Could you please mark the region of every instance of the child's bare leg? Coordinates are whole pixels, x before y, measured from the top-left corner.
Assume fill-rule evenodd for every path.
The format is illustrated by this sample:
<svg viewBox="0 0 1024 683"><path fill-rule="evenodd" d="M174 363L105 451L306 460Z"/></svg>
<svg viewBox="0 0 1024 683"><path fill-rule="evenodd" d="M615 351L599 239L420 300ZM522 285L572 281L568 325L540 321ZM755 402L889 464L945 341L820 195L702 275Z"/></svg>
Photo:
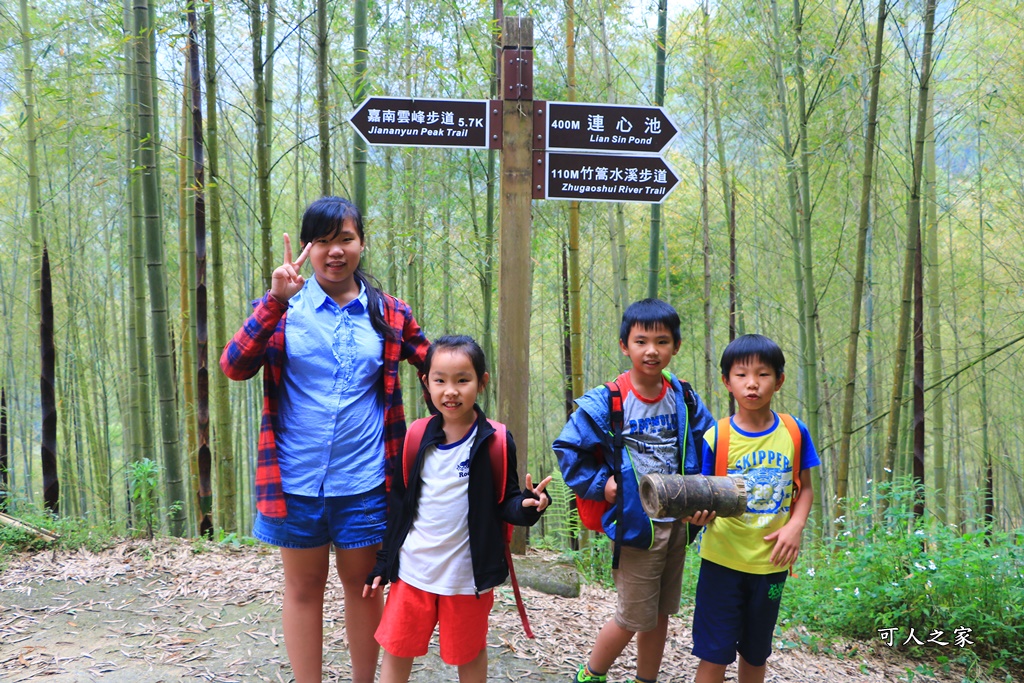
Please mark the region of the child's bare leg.
<svg viewBox="0 0 1024 683"><path fill-rule="evenodd" d="M367 598L361 597L366 578L373 568L376 561L376 552L380 544L353 549L336 550L337 571L343 585L346 634L350 652L353 683L372 683L376 672L379 646L374 637L375 632L380 622L383 609L383 591L378 591L375 597Z"/></svg>
<svg viewBox="0 0 1024 683"><path fill-rule="evenodd" d="M701 660L698 665L695 678L695 683L723 683L727 666L712 663L705 660Z"/></svg>
<svg viewBox="0 0 1024 683"><path fill-rule="evenodd" d="M474 659L465 664L459 665L458 670L458 674L460 683L486 683L487 679L487 668L488 660L486 647L484 647Z"/></svg>
<svg viewBox="0 0 1024 683"><path fill-rule="evenodd" d="M324 593L329 569L329 544L317 548L307 549L280 548L285 580L282 613L282 619L286 649L296 683L320 683L322 676L322 632Z"/></svg>
<svg viewBox="0 0 1024 683"><path fill-rule="evenodd" d="M380 683L405 683L409 680L414 659L413 657L397 657L385 651L382 658L380 678Z"/></svg>
<svg viewBox="0 0 1024 683"><path fill-rule="evenodd" d="M663 657L669 622L669 614L659 614L657 626L650 631L642 632L637 632L637 666L636 673L638 677L648 680L656 680L658 675Z"/></svg>
<svg viewBox="0 0 1024 683"><path fill-rule="evenodd" d="M766 672L766 665L754 666L750 664L739 654L738 663L738 683L764 683Z"/></svg>
<svg viewBox="0 0 1024 683"><path fill-rule="evenodd" d="M635 632L624 629L617 624L614 619L610 619L599 632L593 648L587 665L592 672L606 673L610 667L633 637Z"/></svg>

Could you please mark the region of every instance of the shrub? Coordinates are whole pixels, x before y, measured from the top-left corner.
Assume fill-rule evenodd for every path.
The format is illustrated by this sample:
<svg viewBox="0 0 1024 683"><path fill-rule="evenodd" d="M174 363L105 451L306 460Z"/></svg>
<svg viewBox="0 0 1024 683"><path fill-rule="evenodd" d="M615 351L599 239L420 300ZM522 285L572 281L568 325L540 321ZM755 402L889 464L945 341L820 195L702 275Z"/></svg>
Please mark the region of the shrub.
<svg viewBox="0 0 1024 683"><path fill-rule="evenodd" d="M891 634L893 646L907 645L913 655L935 651L939 662L960 657L983 657L996 667L1024 662L1024 582L1024 555L1020 532L1009 533L997 531L962 534L956 529L913 519L913 487L905 481L879 488L880 494L889 504L882 523L870 524L871 501L863 501L858 512L864 523L851 525L839 535L807 550L797 565L798 575L787 583L781 618L801 623L812 629L863 640L881 640L884 629L899 629ZM910 641L911 627L922 646ZM962 635L972 642L957 641Z"/></svg>

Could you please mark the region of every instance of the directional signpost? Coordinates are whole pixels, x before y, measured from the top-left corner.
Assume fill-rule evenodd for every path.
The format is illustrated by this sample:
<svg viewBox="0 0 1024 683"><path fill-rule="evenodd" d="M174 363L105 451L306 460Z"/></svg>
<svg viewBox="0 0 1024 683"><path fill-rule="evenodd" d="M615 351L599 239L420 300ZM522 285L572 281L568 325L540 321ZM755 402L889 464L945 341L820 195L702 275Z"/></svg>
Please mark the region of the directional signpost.
<svg viewBox="0 0 1024 683"><path fill-rule="evenodd" d="M368 144L391 146L420 146L488 149L497 146L491 133L491 102L486 100L424 99L370 97L365 100L350 117L351 123Z"/></svg>
<svg viewBox="0 0 1024 683"><path fill-rule="evenodd" d="M543 148L550 150L569 150L606 151L612 153L634 152L639 153L658 154L671 142L678 132L675 125L661 107L651 106L632 106L590 103L548 102L547 123Z"/></svg>
<svg viewBox="0 0 1024 683"><path fill-rule="evenodd" d="M546 178L540 179L544 185L544 198L570 200L663 202L679 179L661 156L639 156L566 153L547 153L545 157Z"/></svg>
<svg viewBox="0 0 1024 683"><path fill-rule="evenodd" d="M653 203L662 203L680 179L660 153L678 133L677 127L661 107L535 101L534 133L533 198L587 201L627 201ZM575 150L588 153L568 153L555 150Z"/></svg>

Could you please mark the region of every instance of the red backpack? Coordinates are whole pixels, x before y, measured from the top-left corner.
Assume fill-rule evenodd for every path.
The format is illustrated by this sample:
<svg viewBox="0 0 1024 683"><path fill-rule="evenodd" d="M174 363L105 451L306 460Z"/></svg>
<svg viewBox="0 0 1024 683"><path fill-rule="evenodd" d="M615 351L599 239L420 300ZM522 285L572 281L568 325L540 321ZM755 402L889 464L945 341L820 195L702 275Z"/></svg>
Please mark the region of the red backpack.
<svg viewBox="0 0 1024 683"><path fill-rule="evenodd" d="M487 423L495 430L495 434L488 438L487 449L490 460L496 500L500 504L504 499L508 473L508 441L506 425L488 418ZM421 445L426 428L432 417L426 417L415 420L409 425L404 443L402 462L402 481L408 486L410 474ZM502 520L500 523L504 542L505 557L516 602L526 636L531 639L535 637L530 627L515 572L509 544L512 536L512 525Z"/></svg>
<svg viewBox="0 0 1024 683"><path fill-rule="evenodd" d="M623 443L623 422L624 422L621 391L616 381L604 383L609 392L609 424L613 437L613 447L616 454L621 454ZM576 494L576 508L583 526L592 531L603 531L602 518L604 514L612 505L605 500L595 500L585 499ZM621 469L616 460L612 465L617 484L621 484ZM603 463L605 459L602 449L598 448L594 453L594 457L599 465Z"/></svg>

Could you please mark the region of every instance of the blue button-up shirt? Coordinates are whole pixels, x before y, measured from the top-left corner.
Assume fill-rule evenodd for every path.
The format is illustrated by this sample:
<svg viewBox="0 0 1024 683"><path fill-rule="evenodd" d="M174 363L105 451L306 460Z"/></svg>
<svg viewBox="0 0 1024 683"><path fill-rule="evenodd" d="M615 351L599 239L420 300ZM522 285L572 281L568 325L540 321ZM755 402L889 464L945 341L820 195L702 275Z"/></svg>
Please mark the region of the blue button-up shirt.
<svg viewBox="0 0 1024 683"><path fill-rule="evenodd" d="M383 408L379 388L383 365L383 338L372 327L368 313L365 287L361 287L358 297L341 307L323 291L314 276L307 280L302 290L290 299L285 330L285 357L276 434L284 492L306 496L331 496L352 495L373 489L384 481Z"/></svg>

